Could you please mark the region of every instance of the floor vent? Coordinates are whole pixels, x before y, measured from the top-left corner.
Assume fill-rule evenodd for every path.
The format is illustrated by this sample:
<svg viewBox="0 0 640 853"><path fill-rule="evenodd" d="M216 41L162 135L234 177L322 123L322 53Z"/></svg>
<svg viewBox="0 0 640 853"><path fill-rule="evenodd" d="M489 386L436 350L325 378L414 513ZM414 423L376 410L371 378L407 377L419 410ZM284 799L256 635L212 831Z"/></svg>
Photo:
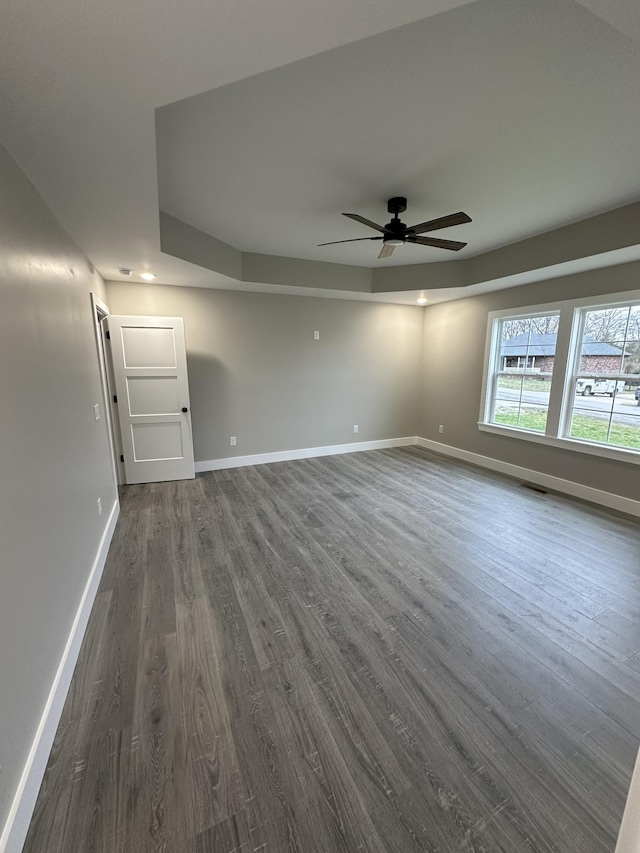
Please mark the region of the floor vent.
<svg viewBox="0 0 640 853"><path fill-rule="evenodd" d="M541 487L528 483L524 483L521 485L525 488L537 493L545 495L549 493Z"/></svg>

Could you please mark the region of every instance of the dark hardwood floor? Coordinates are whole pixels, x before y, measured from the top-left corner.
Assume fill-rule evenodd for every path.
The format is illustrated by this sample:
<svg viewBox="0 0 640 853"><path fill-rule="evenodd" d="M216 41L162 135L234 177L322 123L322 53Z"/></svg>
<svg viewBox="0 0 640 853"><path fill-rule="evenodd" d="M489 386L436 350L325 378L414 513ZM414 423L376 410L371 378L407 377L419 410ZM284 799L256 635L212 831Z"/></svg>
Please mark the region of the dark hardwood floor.
<svg viewBox="0 0 640 853"><path fill-rule="evenodd" d="M26 843L25 853L158 852L167 853L394 853L466 851L613 853L640 736L640 536L636 521L559 497L537 493L516 483L412 447L229 470L200 476L193 481L124 488L121 515Z"/></svg>

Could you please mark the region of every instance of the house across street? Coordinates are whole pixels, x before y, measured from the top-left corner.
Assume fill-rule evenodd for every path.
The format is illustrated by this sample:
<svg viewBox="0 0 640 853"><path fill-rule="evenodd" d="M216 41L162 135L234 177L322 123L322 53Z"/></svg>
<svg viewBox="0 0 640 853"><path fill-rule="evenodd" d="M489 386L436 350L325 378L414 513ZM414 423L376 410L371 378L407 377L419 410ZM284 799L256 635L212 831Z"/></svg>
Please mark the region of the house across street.
<svg viewBox="0 0 640 853"><path fill-rule="evenodd" d="M555 357L557 334L524 333L503 341L501 348L501 369L506 371L511 370L525 370L538 373L552 373ZM609 374L624 373L628 354L614 345L599 341L585 340L582 345L580 373Z"/></svg>

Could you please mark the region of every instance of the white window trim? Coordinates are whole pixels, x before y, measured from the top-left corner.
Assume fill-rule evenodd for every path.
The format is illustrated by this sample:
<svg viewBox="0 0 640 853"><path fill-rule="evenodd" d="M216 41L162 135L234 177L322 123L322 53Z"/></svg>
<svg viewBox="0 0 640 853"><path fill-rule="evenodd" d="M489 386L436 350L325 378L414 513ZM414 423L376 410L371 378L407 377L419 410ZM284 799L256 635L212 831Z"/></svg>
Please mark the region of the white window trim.
<svg viewBox="0 0 640 853"><path fill-rule="evenodd" d="M488 320L478 429L484 432L515 438L615 460L640 464L640 451L580 440L562 435L571 416L573 381L575 377L580 375L578 357L578 344L582 337L584 318L583 309L593 309L640 303L640 290L630 291L495 311L489 313ZM560 316L554 363L554 377L562 377L562 381L552 381L545 434L516 427L492 423L489 419L493 404L493 379L498 345L497 321L506 318L531 317L541 316L559 311Z"/></svg>

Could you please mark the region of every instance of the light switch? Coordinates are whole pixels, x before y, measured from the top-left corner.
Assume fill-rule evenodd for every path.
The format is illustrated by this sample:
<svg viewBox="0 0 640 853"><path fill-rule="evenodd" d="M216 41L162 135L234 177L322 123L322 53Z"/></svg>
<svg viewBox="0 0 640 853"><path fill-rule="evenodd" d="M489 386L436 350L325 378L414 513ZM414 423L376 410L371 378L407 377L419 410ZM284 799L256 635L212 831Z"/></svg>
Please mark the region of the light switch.
<svg viewBox="0 0 640 853"><path fill-rule="evenodd" d="M95 420L98 421L100 420L100 411L99 404L95 404L94 406L94 410Z"/></svg>
<svg viewBox="0 0 640 853"><path fill-rule="evenodd" d="M320 339L320 331L318 330L314 330L313 335L314 340L316 340L316 341Z"/></svg>

